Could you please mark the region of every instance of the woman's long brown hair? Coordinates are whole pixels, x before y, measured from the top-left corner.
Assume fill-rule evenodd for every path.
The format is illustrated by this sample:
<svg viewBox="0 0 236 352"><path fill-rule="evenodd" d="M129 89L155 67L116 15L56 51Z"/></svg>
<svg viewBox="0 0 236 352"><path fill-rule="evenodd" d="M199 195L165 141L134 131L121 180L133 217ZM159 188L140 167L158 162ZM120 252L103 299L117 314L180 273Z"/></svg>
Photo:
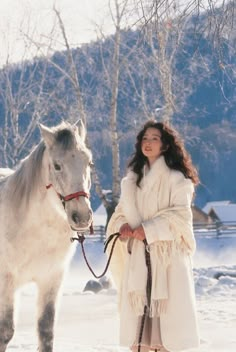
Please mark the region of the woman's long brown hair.
<svg viewBox="0 0 236 352"><path fill-rule="evenodd" d="M169 125L161 122L157 122L154 120L148 120L144 125L140 132L138 133L135 146L135 152L133 156L128 165L128 167L132 170L138 175L136 183L138 187L143 177L143 166L148 163L148 158L143 155L141 148L142 140L145 133L148 128L155 128L160 131L161 135L161 140L163 144L163 151L162 155L164 156L167 166L171 169L177 170L182 172L185 177L191 179L194 185L199 184L199 180L198 173L196 169L193 165L191 157L184 147L184 143L175 129Z"/></svg>

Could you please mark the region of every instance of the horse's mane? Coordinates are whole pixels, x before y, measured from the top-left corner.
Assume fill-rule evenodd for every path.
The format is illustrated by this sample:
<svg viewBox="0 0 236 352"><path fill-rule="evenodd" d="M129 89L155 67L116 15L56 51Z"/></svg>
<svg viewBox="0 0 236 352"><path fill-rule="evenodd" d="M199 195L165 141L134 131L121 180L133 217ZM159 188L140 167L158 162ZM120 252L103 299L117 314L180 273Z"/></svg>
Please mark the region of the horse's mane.
<svg viewBox="0 0 236 352"><path fill-rule="evenodd" d="M42 163L44 152L46 148L44 141L41 141L36 147L26 158L22 160L19 166L13 174L9 178L9 183L8 198L11 199L13 204L18 208L20 203L22 206L27 205L31 196L36 192L38 188L42 183ZM61 124L50 129L54 132L55 141L62 150L70 150L76 142L75 129L69 124L63 121Z"/></svg>
<svg viewBox="0 0 236 352"><path fill-rule="evenodd" d="M44 152L46 147L43 140L26 158L22 160L19 166L13 174L9 176L9 182L8 197L12 200L12 204L15 204L16 207L19 207L19 205L28 204L30 197L38 188L42 181L42 161Z"/></svg>

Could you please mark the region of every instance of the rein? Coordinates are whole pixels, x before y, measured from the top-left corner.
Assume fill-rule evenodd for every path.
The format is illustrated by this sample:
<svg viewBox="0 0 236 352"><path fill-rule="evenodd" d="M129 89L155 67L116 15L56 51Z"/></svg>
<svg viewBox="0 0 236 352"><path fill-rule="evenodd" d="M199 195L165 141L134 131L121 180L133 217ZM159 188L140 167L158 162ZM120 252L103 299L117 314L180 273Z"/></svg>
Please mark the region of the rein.
<svg viewBox="0 0 236 352"><path fill-rule="evenodd" d="M142 341L144 332L145 320L148 318L148 314L150 309L151 299L152 279L152 275L151 262L150 253L147 241L143 239L145 254L145 260L147 268L147 276L146 291L147 303L144 307L143 316L142 314L140 328L138 338L138 352L141 352ZM72 242L77 241L81 244L82 253L86 263L90 271L94 277L98 279L105 275L108 269L113 253L115 245L120 235L119 232L112 234L108 237L104 244L104 253L105 253L109 243L115 238L112 244L111 250L105 267L103 271L99 276L93 270L87 259L85 252L83 243L84 243L85 238L84 234L79 234L77 231L77 237L72 237L71 240ZM153 351L157 352L157 348Z"/></svg>
<svg viewBox="0 0 236 352"><path fill-rule="evenodd" d="M150 308L151 300L152 278L152 271L151 264L150 251L146 239L143 240L144 245L145 255L145 261L147 268L147 276L146 291L147 303L144 307L143 316L142 314L140 328L138 338L138 352L141 352L142 341L143 337L145 321L147 319ZM114 239L107 262L103 271L100 275L96 274L89 263L85 253L84 244L85 238L84 234L79 234L77 231L77 237L72 237L71 240L72 242L77 241L80 243L83 255L88 268L95 278L99 279L105 275L107 271L113 254L114 248L119 237L120 233L118 232L111 234L107 239L104 244L104 254L110 242ZM157 352L157 348L153 351Z"/></svg>
<svg viewBox="0 0 236 352"><path fill-rule="evenodd" d="M152 275L151 262L150 253L147 241L143 239L145 254L145 260L147 268L147 276L146 291L147 303L144 307L144 311L141 320L140 328L138 338L138 352L141 352L142 340L144 331L145 321L148 317L148 314L150 309L151 299L152 279ZM82 253L86 263L90 271L94 277L98 279L105 275L108 269L113 253L115 245L121 233L118 232L110 235L104 244L104 253L105 253L109 243L115 238L112 244L111 250L105 267L102 273L99 275L96 274L89 263L85 253L84 245L83 245L85 238L84 234L79 234L77 231L77 237L72 237L71 240L72 242L77 241L81 244ZM153 351L157 352L157 348Z"/></svg>
<svg viewBox="0 0 236 352"><path fill-rule="evenodd" d="M103 277L106 273L110 264L111 259L115 245L117 240L120 235L120 233L118 232L110 235L104 244L104 253L105 253L109 243L110 243L113 238L115 238L112 244L111 250L105 267L102 273L99 275L96 274L89 263L85 252L84 246L84 242L85 238L84 234L79 234L77 231L77 237L73 237L71 238L71 242L77 241L80 243L84 259L90 271L96 279ZM75 199L79 200L79 197L82 196L88 198L89 198L89 194L83 191L76 192L65 196L56 191L56 192L58 196L62 202L64 209L65 207L65 202ZM46 184L46 189L50 189L54 185L52 184L48 184L47 186ZM93 232L93 228L91 224L90 229L90 234L94 233Z"/></svg>
<svg viewBox="0 0 236 352"><path fill-rule="evenodd" d="M148 317L148 314L150 309L151 299L152 279L152 271L151 264L150 251L146 239L143 240L143 241L145 248L145 261L147 269L147 276L146 291L147 303L144 307L144 311L141 320L140 328L138 338L138 352L141 352L142 341L145 323L145 321ZM157 350L158 349L153 350L156 352Z"/></svg>
<svg viewBox="0 0 236 352"><path fill-rule="evenodd" d="M103 277L106 273L108 269L113 253L115 245L120 235L120 234L118 231L117 233L111 234L105 242L104 245L104 253L105 253L109 243L110 243L113 238L115 238L112 244L111 249L107 262L103 271L100 275L97 275L94 271L89 263L85 252L84 246L83 242L84 243L85 238L84 234L81 234L77 233L77 237L72 237L71 240L73 243L75 240L78 241L80 243L84 259L90 271L96 279Z"/></svg>

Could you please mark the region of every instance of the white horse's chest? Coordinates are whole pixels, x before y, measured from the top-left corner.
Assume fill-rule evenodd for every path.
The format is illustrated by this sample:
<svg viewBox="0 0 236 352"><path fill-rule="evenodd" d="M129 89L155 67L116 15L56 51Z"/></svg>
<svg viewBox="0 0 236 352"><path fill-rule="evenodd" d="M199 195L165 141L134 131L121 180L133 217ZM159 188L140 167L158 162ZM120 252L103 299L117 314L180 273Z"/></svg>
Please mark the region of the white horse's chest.
<svg viewBox="0 0 236 352"><path fill-rule="evenodd" d="M24 239L21 243L21 245L15 253L14 262L16 270L17 280L17 286L19 286L25 282L32 281L37 281L39 277L45 276L54 271L58 271L59 267L63 268L68 258L72 257L75 247L71 244L68 230L63 237L61 231L57 233L56 231L49 226L45 225L41 230L41 232L36 233L37 239L31 237L35 235L34 233L25 233Z"/></svg>
<svg viewBox="0 0 236 352"><path fill-rule="evenodd" d="M72 233L64 215L64 210L59 206L59 211L47 207L46 209L43 201L42 204L34 204L29 211L24 222L20 223L20 221L16 227L8 226L8 239L6 238L6 245L7 255L14 270L19 281L17 285L19 285L25 282L37 279L38 275L46 274L58 266L62 266L68 256L71 257L70 251L73 250L70 240Z"/></svg>

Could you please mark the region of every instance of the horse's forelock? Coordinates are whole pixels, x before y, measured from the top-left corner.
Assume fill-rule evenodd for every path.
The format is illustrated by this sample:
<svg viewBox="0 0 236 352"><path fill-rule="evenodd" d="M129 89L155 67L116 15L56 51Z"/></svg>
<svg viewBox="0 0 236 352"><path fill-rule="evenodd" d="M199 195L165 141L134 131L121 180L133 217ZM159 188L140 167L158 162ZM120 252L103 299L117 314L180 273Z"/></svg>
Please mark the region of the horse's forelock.
<svg viewBox="0 0 236 352"><path fill-rule="evenodd" d="M77 129L73 126L65 122L63 122L58 126L53 129L54 134L55 138L55 142L65 151L73 149L75 146L79 144L82 148L83 150L87 149L87 148L84 142L79 134Z"/></svg>
<svg viewBox="0 0 236 352"><path fill-rule="evenodd" d="M57 131L55 135L55 139L56 143L57 143L61 146L63 150L68 150L72 149L75 144L75 139L74 134L72 130L68 128L64 128L64 129Z"/></svg>

